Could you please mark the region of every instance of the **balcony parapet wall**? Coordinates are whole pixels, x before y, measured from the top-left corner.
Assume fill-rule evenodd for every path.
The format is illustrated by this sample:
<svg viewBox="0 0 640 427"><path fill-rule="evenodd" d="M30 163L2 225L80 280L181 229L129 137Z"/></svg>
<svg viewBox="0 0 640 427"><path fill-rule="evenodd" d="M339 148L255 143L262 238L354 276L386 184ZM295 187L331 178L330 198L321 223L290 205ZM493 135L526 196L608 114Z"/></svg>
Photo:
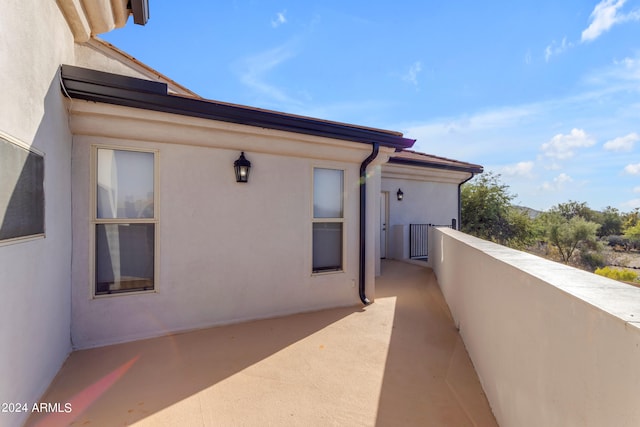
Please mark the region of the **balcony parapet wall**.
<svg viewBox="0 0 640 427"><path fill-rule="evenodd" d="M474 365L498 423L502 426L640 426L640 288L618 282L473 237L451 229L431 227L429 239L429 260Z"/></svg>

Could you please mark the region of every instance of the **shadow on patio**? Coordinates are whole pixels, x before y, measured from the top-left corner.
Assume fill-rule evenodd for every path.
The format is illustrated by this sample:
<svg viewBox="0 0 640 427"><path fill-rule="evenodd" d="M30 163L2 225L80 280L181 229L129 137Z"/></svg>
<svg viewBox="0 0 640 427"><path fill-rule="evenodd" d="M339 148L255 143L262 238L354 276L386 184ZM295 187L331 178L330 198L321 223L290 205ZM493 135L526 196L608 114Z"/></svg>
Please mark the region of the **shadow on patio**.
<svg viewBox="0 0 640 427"><path fill-rule="evenodd" d="M497 426L475 371L460 337L432 270L418 265L387 261L382 264L382 275L376 282L376 298L395 297L395 313L378 408L377 426Z"/></svg>
<svg viewBox="0 0 640 427"><path fill-rule="evenodd" d="M362 310L358 307L341 308L226 326L123 344L75 352L67 360L41 402L71 404L71 413L33 414L26 425L158 426L277 425L372 425L493 426L495 422L463 345L457 333L431 270L410 264L387 261L383 263L383 276L377 280L377 297L374 304Z"/></svg>

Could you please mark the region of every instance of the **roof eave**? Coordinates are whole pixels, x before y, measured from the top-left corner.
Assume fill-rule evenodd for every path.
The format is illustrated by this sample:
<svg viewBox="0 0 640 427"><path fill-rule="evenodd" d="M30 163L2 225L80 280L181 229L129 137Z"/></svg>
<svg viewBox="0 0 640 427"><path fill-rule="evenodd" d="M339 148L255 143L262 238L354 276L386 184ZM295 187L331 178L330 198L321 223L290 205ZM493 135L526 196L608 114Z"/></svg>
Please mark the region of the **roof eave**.
<svg viewBox="0 0 640 427"><path fill-rule="evenodd" d="M456 165L425 161L421 161L409 159L404 159L395 157L389 158L389 163L393 164L406 165L412 166L446 170L456 171L461 172L465 172L475 174L483 173L484 170L482 166L469 164L470 165Z"/></svg>
<svg viewBox="0 0 640 427"><path fill-rule="evenodd" d="M149 5L148 0L130 0L130 9L134 19L134 23L140 25L146 25L149 19Z"/></svg>
<svg viewBox="0 0 640 427"><path fill-rule="evenodd" d="M201 118L318 136L369 144L377 144L399 150L409 148L416 142L412 139L404 138L401 134L393 132L360 127L343 123L332 122L301 116L296 116L278 112L168 94L166 84L67 65L61 65L61 79L66 93L73 98Z"/></svg>
<svg viewBox="0 0 640 427"><path fill-rule="evenodd" d="M116 28L120 28L126 25L129 15L133 14L135 24L145 25L149 18L149 9L148 0L56 0L59 7L67 22L76 42L86 42L93 36L111 31Z"/></svg>

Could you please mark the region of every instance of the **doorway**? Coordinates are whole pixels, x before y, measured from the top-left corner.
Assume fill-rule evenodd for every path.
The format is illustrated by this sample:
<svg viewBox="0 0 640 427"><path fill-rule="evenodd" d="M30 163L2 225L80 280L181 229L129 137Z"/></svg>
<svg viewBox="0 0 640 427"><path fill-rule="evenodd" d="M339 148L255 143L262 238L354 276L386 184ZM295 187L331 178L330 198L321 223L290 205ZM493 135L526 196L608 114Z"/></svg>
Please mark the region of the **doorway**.
<svg viewBox="0 0 640 427"><path fill-rule="evenodd" d="M380 258L384 259L387 257L388 237L387 231L389 227L388 226L389 200L389 192L381 192L380 197Z"/></svg>

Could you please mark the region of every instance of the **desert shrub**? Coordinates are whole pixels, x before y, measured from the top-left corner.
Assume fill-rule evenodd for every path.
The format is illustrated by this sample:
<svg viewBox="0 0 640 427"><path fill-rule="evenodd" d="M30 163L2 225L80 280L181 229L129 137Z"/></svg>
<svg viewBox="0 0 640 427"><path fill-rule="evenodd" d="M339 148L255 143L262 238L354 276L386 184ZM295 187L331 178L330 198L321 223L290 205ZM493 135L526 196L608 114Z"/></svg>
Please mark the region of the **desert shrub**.
<svg viewBox="0 0 640 427"><path fill-rule="evenodd" d="M616 249L620 248L627 252L631 249L631 241L627 238L623 236L616 235L612 235L607 237L608 243L608 245Z"/></svg>
<svg viewBox="0 0 640 427"><path fill-rule="evenodd" d="M607 263L605 257L602 253L598 252L586 251L581 251L580 253L581 263L586 266L591 270L604 267Z"/></svg>
<svg viewBox="0 0 640 427"><path fill-rule="evenodd" d="M615 235L611 235L606 237L609 246L615 247L616 246L623 246L625 238L623 236Z"/></svg>
<svg viewBox="0 0 640 427"><path fill-rule="evenodd" d="M638 274L633 271L625 269L613 269L607 266L608 267L599 268L595 270L595 274L596 274L616 280L620 281L631 282L638 281Z"/></svg>

